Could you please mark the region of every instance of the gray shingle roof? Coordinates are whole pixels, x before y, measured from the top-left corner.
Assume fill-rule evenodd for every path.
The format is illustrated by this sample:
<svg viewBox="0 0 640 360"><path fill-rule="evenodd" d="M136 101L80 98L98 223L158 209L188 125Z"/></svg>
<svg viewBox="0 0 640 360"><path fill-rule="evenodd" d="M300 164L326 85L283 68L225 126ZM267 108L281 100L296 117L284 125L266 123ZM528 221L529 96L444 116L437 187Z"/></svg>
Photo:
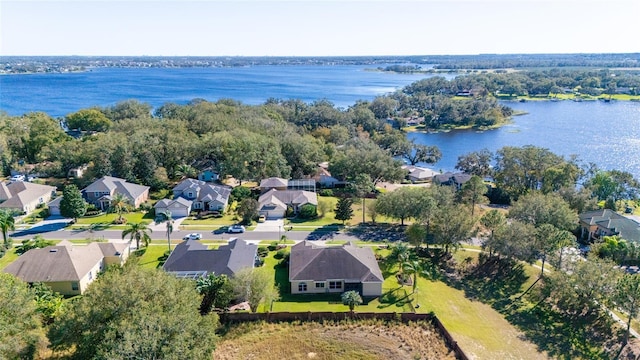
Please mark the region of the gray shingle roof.
<svg viewBox="0 0 640 360"><path fill-rule="evenodd" d="M97 180L88 186L83 190L85 193L90 192L108 192L111 194L119 193L131 200L135 200L146 191L151 189L147 186L130 183L124 179L107 176Z"/></svg>
<svg viewBox="0 0 640 360"><path fill-rule="evenodd" d="M617 213L609 209L600 209L580 214L579 217L580 221L590 225L597 225L604 228L609 229L617 233L623 239L633 241L640 241L640 225L635 221Z"/></svg>
<svg viewBox="0 0 640 360"><path fill-rule="evenodd" d="M26 282L45 282L78 281L82 278L98 263L106 256L115 256L117 252L121 253L127 248L127 243L91 243L85 246L79 245L73 246L70 242L61 242L56 246L51 246L39 249L31 249L22 255L15 261L6 267L4 271L12 274Z"/></svg>
<svg viewBox="0 0 640 360"><path fill-rule="evenodd" d="M318 246L307 241L303 241L291 247L289 281L305 280L314 281L324 281L330 279L356 280L362 282L380 282L384 280L372 249L368 247L357 247L352 242L340 247L332 246L324 247Z"/></svg>
<svg viewBox="0 0 640 360"><path fill-rule="evenodd" d="M178 244L164 264L163 269L168 272L199 272L214 273L219 275L223 274L231 276L242 268L250 268L254 266L257 252L257 245L248 243L241 239L236 239L229 241L228 245L223 245L216 249L207 250L207 246L196 240L188 240Z"/></svg>
<svg viewBox="0 0 640 360"><path fill-rule="evenodd" d="M317 195L315 192L300 190L283 190L271 189L259 197L259 209L269 204L279 205L290 204L300 205L308 203L310 204L317 205Z"/></svg>

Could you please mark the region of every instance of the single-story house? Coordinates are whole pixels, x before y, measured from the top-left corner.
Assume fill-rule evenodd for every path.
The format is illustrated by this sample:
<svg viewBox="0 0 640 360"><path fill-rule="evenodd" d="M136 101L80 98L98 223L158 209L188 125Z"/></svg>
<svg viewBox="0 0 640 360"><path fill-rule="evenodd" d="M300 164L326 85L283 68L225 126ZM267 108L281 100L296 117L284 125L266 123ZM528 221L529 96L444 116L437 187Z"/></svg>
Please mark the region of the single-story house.
<svg viewBox="0 0 640 360"><path fill-rule="evenodd" d="M310 204L317 206L318 202L316 193L314 192L302 190L283 190L271 189L259 197L258 202L258 211L260 215L264 215L268 219L279 219L285 217L288 206L292 208L294 214L298 213L300 209L303 205Z"/></svg>
<svg viewBox="0 0 640 360"><path fill-rule="evenodd" d="M246 268L253 268L259 260L257 253L257 245L248 243L244 240L235 238L229 241L228 244L220 246L218 249L208 249L208 246L196 240L186 240L177 245L165 262L162 268L167 272L173 274L178 277L187 278L195 278L207 275L213 273L220 275L224 274L231 277L240 270Z"/></svg>
<svg viewBox="0 0 640 360"><path fill-rule="evenodd" d="M358 291L362 296L380 296L382 292L382 284L384 279L372 249L368 247L358 247L351 242L341 246L318 246L306 240L295 245L291 249L289 264L289 278L292 294L321 293L340 293L352 290Z"/></svg>
<svg viewBox="0 0 640 360"><path fill-rule="evenodd" d="M21 181L15 181L8 184L4 183L0 183L0 209L6 209L16 211L16 212L27 213L34 211L39 205L43 205L50 201L56 192L56 187Z"/></svg>
<svg viewBox="0 0 640 360"><path fill-rule="evenodd" d="M192 204L193 202L182 197L179 197L173 200L168 199L164 199L160 200L154 205L155 213L157 215L169 212L171 213L172 218L179 218L188 216L191 210Z"/></svg>
<svg viewBox="0 0 640 360"><path fill-rule="evenodd" d="M319 187L324 188L344 187L347 183L336 178L332 176L327 167L320 165L316 168L316 173L313 179L315 180Z"/></svg>
<svg viewBox="0 0 640 360"><path fill-rule="evenodd" d="M174 199L181 197L192 202L191 205L191 210L219 211L223 213L228 205L229 197L231 193L231 188L227 186L217 185L194 179L186 178L173 188L173 193Z"/></svg>
<svg viewBox="0 0 640 360"><path fill-rule="evenodd" d="M260 189L261 193L265 193L272 189L281 190L302 190L316 192L316 179L292 179L288 180L282 178L272 177L265 179L261 180L260 185Z"/></svg>
<svg viewBox="0 0 640 360"><path fill-rule="evenodd" d="M219 174L211 168L209 168L202 170L198 175L198 180L206 182L213 182L218 180L219 178Z"/></svg>
<svg viewBox="0 0 640 360"><path fill-rule="evenodd" d="M123 179L107 176L97 180L81 191L87 201L102 210L106 210L110 207L112 198L117 194L120 194L127 198L129 202L134 208L138 208L141 204L147 200L149 195L149 187L141 185L130 183Z"/></svg>
<svg viewBox="0 0 640 360"><path fill-rule="evenodd" d="M439 173L431 169L415 166L405 165L401 167L408 172L407 179L413 182L431 182L435 176L440 174Z"/></svg>
<svg viewBox="0 0 640 360"><path fill-rule="evenodd" d="M89 285L106 266L112 264L123 265L129 256L128 243L100 243L94 242L87 245L74 245L67 241L63 241L54 246L29 250L5 268L4 272L12 274L28 283L41 282L63 295L78 295L83 293Z"/></svg>
<svg viewBox="0 0 640 360"><path fill-rule="evenodd" d="M640 224L635 221L617 213L609 209L600 209L580 214L579 218L581 229L581 236L590 241L598 239L604 236L610 236L617 235L626 240L640 242Z"/></svg>
<svg viewBox="0 0 640 360"><path fill-rule="evenodd" d="M467 182L471 179L472 175L463 173L458 173L446 172L446 173L434 175L432 182L437 185L443 185L454 186L458 190Z"/></svg>

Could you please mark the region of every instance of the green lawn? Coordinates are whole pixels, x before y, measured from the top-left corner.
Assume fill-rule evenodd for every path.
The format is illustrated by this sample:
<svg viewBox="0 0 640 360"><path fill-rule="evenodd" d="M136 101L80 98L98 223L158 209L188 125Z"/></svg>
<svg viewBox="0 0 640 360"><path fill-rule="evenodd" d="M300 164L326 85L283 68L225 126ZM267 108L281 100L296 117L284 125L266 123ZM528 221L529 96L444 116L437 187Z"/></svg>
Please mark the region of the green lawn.
<svg viewBox="0 0 640 360"><path fill-rule="evenodd" d="M441 281L433 281L419 277L417 292L412 294L412 286L400 286L395 277L395 269L386 275L383 285L383 295L357 307L355 311L366 312L410 312L414 311L422 313L434 312L467 353L478 359L501 358L508 359L547 359L546 355L539 352L533 344L522 339L523 334L506 320L504 316L487 304L469 299L464 291L449 286ZM277 265L279 261L273 258L274 252L270 252L263 266L273 270L275 283L279 285L281 299L273 303L271 311L289 311L293 312L314 311L345 311L349 308L341 303L339 295L291 295L288 280L288 268ZM455 256L461 259L469 257L475 259L478 253L473 251L459 251ZM413 307L419 303L418 309ZM387 251L375 249L379 252Z"/></svg>
<svg viewBox="0 0 640 360"><path fill-rule="evenodd" d="M0 258L0 271L2 270L12 262L18 258L18 254L16 254L16 248L14 245L14 247L8 250L2 258Z"/></svg>
<svg viewBox="0 0 640 360"><path fill-rule="evenodd" d="M125 228L126 225L116 225L112 223L118 216L118 214L112 213L108 213L93 217L85 217L79 218L75 224L70 227L75 229L80 228L87 228L91 225L94 224L98 226L102 229L110 228L112 229ZM149 224L154 221L150 213L133 212L131 213L123 213L122 216L126 219L128 224L132 222L136 223L145 222Z"/></svg>
<svg viewBox="0 0 640 360"><path fill-rule="evenodd" d="M161 266L164 262L163 258L166 251L168 251L168 246L155 245L151 245L147 247L137 251L130 256L136 257L139 265L144 268L157 268ZM172 246L173 249L176 246Z"/></svg>

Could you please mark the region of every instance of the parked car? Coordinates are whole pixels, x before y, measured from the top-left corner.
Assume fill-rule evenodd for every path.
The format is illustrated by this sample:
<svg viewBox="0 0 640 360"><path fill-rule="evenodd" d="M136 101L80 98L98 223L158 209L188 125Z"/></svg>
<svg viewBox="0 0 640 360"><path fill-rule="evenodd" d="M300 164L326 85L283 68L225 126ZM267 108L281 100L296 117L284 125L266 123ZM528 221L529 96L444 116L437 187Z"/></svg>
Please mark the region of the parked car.
<svg viewBox="0 0 640 360"><path fill-rule="evenodd" d="M245 227L241 225L237 225L237 224L229 227L228 232L231 233L241 233L245 232Z"/></svg>
<svg viewBox="0 0 640 360"><path fill-rule="evenodd" d="M25 180L25 176L20 174L16 175L14 175L9 179L12 181L23 181Z"/></svg>
<svg viewBox="0 0 640 360"><path fill-rule="evenodd" d="M264 215L260 215L258 221L260 223L264 223L266 220L266 216Z"/></svg>
<svg viewBox="0 0 640 360"><path fill-rule="evenodd" d="M182 239L185 240L200 240L202 237L203 236L199 233L191 233L187 235Z"/></svg>

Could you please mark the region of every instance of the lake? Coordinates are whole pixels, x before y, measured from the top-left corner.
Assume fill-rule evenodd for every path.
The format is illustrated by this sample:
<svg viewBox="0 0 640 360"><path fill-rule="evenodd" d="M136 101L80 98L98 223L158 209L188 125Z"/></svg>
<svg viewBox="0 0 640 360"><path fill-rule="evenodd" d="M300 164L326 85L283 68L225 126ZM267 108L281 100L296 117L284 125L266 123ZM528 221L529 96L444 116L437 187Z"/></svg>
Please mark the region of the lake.
<svg viewBox="0 0 640 360"><path fill-rule="evenodd" d="M594 101L577 102L569 101L550 102L544 101L522 103L516 102L504 102L504 104L528 114L514 117L512 123L497 129L480 132L473 130L462 130L429 134L425 133L410 133L407 137L421 144L436 145L441 149L443 156L439 162L429 166L437 170L453 170L459 155L484 148L494 151L504 146L514 146L533 145L546 148L557 154L567 156L577 154L582 161L595 163L602 169L616 169L630 172L640 180L640 103L617 101L612 102Z"/></svg>
<svg viewBox="0 0 640 360"><path fill-rule="evenodd" d="M123 100L134 99L157 107L167 102L182 104L196 98L215 101L221 98L231 98L250 105L260 104L269 98L300 99L306 102L327 99L339 107L345 108L360 100L370 100L377 96L394 91L428 76L424 74L402 74L371 71L366 69L384 65L300 66L263 66L216 68L98 68L79 73L12 75L0 76L0 110L15 116L31 111L43 111L55 117L62 116L90 106L109 106ZM432 134L411 133L407 136L419 143L439 146L443 153L441 161L431 167L444 170L453 170L459 155L484 148L494 151L504 146L534 145L547 148L558 154L565 155L578 154L583 161L596 163L601 168L627 170L640 179L640 103L615 101L607 104L601 101L585 102L560 101L556 102L506 102L509 107L529 113L514 118L512 123L499 129L481 132L471 130Z"/></svg>
<svg viewBox="0 0 640 360"><path fill-rule="evenodd" d="M33 111L43 111L55 117L63 116L81 109L96 106L106 107L128 99L134 99L158 107L167 102L185 104L198 97L212 102L222 98L231 98L249 105L263 104L268 98L291 99L300 99L307 102L328 98L335 106L346 108L359 100L371 100L377 96L392 92L416 81L432 75L418 74L404 74L366 70L386 65L367 65L313 66L267 66L200 68L96 68L83 72L50 74L44 73L20 75L0 75L0 110L14 116ZM455 76L448 74L448 78Z"/></svg>

